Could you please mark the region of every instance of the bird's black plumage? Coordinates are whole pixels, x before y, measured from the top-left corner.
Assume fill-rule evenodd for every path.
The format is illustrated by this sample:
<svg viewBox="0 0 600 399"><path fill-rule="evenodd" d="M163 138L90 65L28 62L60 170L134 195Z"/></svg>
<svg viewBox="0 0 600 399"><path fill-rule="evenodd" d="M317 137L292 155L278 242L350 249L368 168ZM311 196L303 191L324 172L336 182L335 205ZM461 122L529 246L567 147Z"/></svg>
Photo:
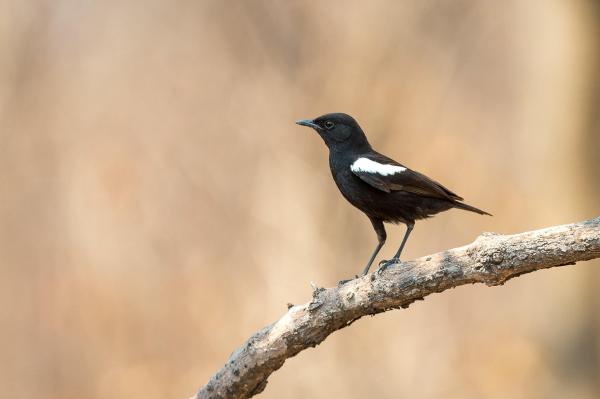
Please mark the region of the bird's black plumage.
<svg viewBox="0 0 600 399"><path fill-rule="evenodd" d="M407 224L407 230L400 247L393 259L382 264L384 268L398 261L405 244L416 220L423 219L452 208L457 208L485 215L491 214L464 203L462 198L439 183L373 150L360 126L351 116L341 113L333 113L321 116L313 120L300 120L297 124L313 128L321 137L329 149L329 163L334 180L343 196L354 206L366 214L369 218L377 235L379 242L362 274L367 273L374 259L387 239L383 222Z"/></svg>

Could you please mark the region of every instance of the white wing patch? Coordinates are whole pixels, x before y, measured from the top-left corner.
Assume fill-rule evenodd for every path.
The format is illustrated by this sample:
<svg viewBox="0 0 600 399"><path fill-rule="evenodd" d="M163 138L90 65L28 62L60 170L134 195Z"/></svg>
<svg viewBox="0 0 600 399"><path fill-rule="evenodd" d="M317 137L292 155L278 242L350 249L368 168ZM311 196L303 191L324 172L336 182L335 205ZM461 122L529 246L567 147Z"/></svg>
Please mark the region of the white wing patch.
<svg viewBox="0 0 600 399"><path fill-rule="evenodd" d="M403 172L407 169L401 166L386 164L381 164L372 160L363 157L356 160L350 167L353 172L361 172L374 173L379 174L385 176Z"/></svg>

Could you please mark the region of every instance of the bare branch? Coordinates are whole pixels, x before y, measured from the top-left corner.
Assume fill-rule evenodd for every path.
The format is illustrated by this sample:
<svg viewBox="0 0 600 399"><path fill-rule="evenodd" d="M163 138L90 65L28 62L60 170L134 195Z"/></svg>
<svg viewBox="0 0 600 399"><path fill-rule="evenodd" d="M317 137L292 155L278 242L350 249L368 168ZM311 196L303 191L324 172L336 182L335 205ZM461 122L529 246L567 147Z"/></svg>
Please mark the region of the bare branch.
<svg viewBox="0 0 600 399"><path fill-rule="evenodd" d="M291 306L286 314L276 322L258 332L232 354L225 366L215 374L193 398L247 398L261 392L266 386L269 375L282 366L287 358L294 356L304 349L318 345L330 334L349 325L363 316L377 314L391 309L408 307L411 303L433 293L470 283L484 283L489 286L500 285L509 279L532 271L565 265L600 257L600 216L587 221L507 236L490 233L484 233L471 244L407 262L389 268L381 274L375 273L357 279L335 288L314 288L312 301L303 305Z"/></svg>

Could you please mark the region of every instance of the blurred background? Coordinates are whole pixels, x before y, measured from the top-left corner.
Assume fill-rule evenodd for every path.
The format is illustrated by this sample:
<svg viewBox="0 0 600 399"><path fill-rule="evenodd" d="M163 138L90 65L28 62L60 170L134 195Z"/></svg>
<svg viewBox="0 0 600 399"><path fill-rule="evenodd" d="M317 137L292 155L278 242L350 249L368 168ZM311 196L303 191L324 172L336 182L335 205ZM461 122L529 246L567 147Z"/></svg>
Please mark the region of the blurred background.
<svg viewBox="0 0 600 399"><path fill-rule="evenodd" d="M311 297L310 282L329 287L361 270L377 241L370 222L339 195L328 170L327 151L317 134L293 121L330 112L347 112L358 119L376 149L446 184L473 204L494 214L493 219L455 210L418 224L403 255L409 259L471 242L481 232L513 233L600 216L600 2L588 0L519 1L435 0L379 1L147 1L0 0L0 354L0 396L7 398L187 398L202 386L248 336L285 313L287 303L306 303ZM470 286L435 295L404 310L366 318L290 360L271 377L263 398L599 398L600 390L600 263L591 262L522 276L501 287ZM388 242L380 258L393 256L405 227L389 226Z"/></svg>

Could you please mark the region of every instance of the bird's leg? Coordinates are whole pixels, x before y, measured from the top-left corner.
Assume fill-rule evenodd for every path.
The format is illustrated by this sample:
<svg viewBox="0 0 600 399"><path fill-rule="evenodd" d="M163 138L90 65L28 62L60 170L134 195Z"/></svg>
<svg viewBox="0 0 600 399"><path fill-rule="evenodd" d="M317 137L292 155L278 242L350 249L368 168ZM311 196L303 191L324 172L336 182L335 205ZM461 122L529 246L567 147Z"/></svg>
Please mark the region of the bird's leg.
<svg viewBox="0 0 600 399"><path fill-rule="evenodd" d="M372 218L370 217L371 222L375 231L377 235L378 240L378 244L375 249L362 273L362 277L367 274L375 258L379 252L382 247L385 243L387 236L383 222L379 219Z"/></svg>
<svg viewBox="0 0 600 399"><path fill-rule="evenodd" d="M383 272L387 267L391 265L399 262L401 254L409 236L414 227L414 222L410 222L412 223L407 223L407 229L398 251L392 259L388 261L384 261L380 262L380 266L377 272Z"/></svg>
<svg viewBox="0 0 600 399"><path fill-rule="evenodd" d="M361 276L363 276L367 274L376 256L384 244L384 242L379 242L371 256L369 261L362 273Z"/></svg>
<svg viewBox="0 0 600 399"><path fill-rule="evenodd" d="M375 258L385 243L387 236L384 225L382 220L374 218L369 217L370 220L377 235L378 243L361 275L362 276L367 274ZM342 280L338 282L338 286L342 285L352 280L351 278L346 280ZM358 279L358 275L354 277Z"/></svg>

